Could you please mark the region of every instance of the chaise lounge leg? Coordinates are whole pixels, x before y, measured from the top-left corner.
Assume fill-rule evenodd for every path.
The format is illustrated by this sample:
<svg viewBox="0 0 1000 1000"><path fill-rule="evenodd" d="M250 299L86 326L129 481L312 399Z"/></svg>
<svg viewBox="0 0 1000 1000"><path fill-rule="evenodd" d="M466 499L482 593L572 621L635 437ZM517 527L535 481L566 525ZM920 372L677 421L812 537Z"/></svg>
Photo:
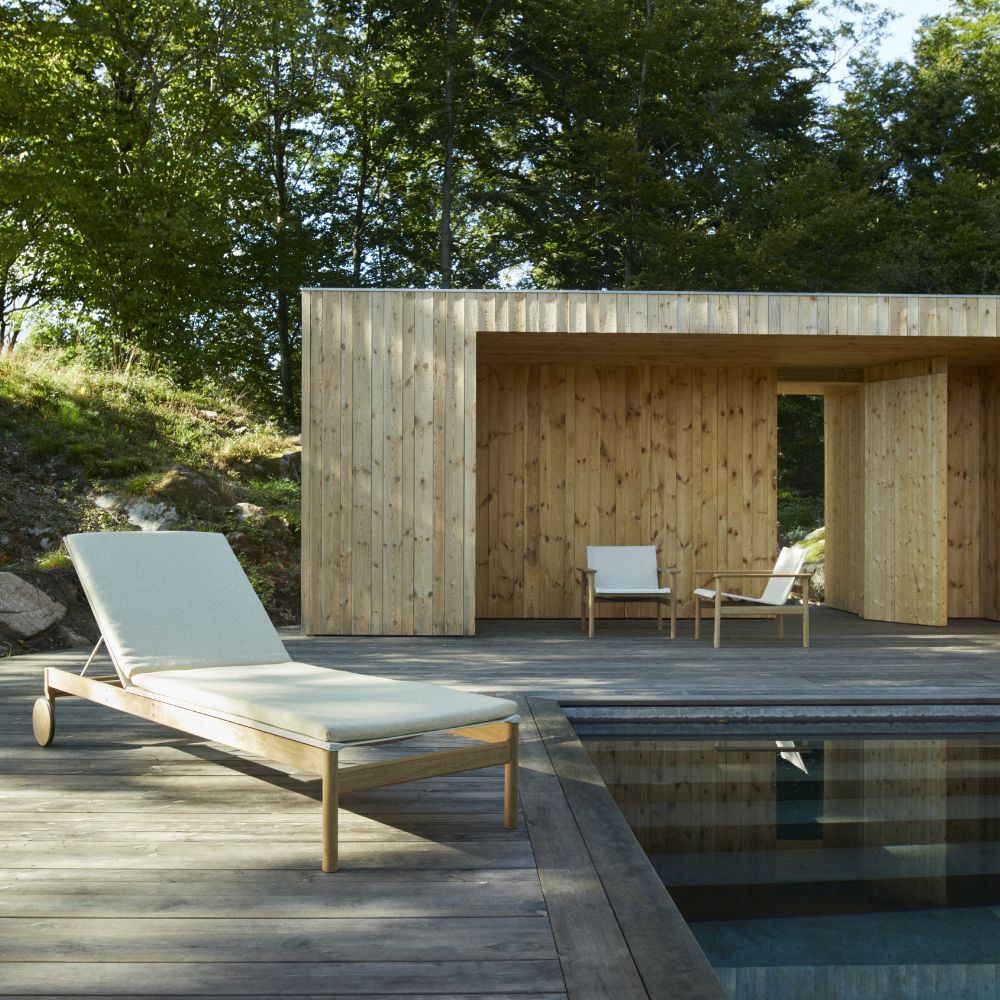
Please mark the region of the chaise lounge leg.
<svg viewBox="0 0 1000 1000"><path fill-rule="evenodd" d="M322 857L322 870L326 873L336 872L338 868L338 820L339 802L338 779L338 754L335 750L324 754L322 778L322 836L323 840Z"/></svg>
<svg viewBox="0 0 1000 1000"><path fill-rule="evenodd" d="M670 639L676 638L677 620L677 607L676 586L673 586L672 589L670 605Z"/></svg>
<svg viewBox="0 0 1000 1000"><path fill-rule="evenodd" d="M714 648L719 648L721 643L721 591L716 591L715 596L714 619L714 625L713 642Z"/></svg>
<svg viewBox="0 0 1000 1000"><path fill-rule="evenodd" d="M515 829L517 825L518 791L519 723L507 723L508 729L508 742L510 758L504 767L504 826L508 829Z"/></svg>
<svg viewBox="0 0 1000 1000"><path fill-rule="evenodd" d="M697 595L695 595L694 602L694 636L696 640L700 639L701 631L701 598Z"/></svg>

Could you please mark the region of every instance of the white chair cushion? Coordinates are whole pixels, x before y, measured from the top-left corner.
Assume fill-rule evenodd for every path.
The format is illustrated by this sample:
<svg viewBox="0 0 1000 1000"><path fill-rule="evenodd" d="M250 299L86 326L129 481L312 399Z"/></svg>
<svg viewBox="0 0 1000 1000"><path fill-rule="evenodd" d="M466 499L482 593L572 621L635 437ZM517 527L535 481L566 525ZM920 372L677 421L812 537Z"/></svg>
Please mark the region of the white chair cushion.
<svg viewBox="0 0 1000 1000"><path fill-rule="evenodd" d="M806 556L806 550L796 547L785 547L780 552L772 573L789 574L796 574L801 572ZM774 578L768 581L761 598L763 602L774 605L784 604L787 600L795 581L790 577Z"/></svg>
<svg viewBox="0 0 1000 1000"><path fill-rule="evenodd" d="M587 567L596 571L595 587L599 591L607 592L620 590L649 592L659 590L659 582L656 563L656 550L654 546L587 546Z"/></svg>
<svg viewBox="0 0 1000 1000"><path fill-rule="evenodd" d="M184 707L263 724L325 742L338 743L384 739L495 721L517 714L517 705L509 700L459 691L443 686L374 677L291 661L273 663L174 670L141 671L132 678L133 687Z"/></svg>
<svg viewBox="0 0 1000 1000"><path fill-rule="evenodd" d="M728 600L743 601L759 604L767 603L759 599L742 595L738 595L725 592L721 592L721 597ZM704 588L696 588L694 592L697 595L714 601L716 592L712 590Z"/></svg>
<svg viewBox="0 0 1000 1000"><path fill-rule="evenodd" d="M128 679L146 671L239 664L276 663L290 659L266 613L223 534L199 532L112 532L68 535L64 540L113 659Z"/></svg>
<svg viewBox="0 0 1000 1000"><path fill-rule="evenodd" d="M595 592L597 596L606 595L606 596L625 595L662 595L669 596L671 592L670 588L661 587L647 589L625 588L610 588L596 587Z"/></svg>

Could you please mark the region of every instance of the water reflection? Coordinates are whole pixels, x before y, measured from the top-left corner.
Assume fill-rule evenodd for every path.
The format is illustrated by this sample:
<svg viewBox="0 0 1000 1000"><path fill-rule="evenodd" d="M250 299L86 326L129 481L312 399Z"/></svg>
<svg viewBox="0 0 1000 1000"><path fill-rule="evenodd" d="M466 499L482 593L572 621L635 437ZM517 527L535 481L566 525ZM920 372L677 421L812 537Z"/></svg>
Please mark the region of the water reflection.
<svg viewBox="0 0 1000 1000"><path fill-rule="evenodd" d="M926 998L1000 995L1000 917L994 907L1000 900L1000 742L989 740L740 740L586 740L593 760L636 835L734 997L779 1000L802 997Z"/></svg>

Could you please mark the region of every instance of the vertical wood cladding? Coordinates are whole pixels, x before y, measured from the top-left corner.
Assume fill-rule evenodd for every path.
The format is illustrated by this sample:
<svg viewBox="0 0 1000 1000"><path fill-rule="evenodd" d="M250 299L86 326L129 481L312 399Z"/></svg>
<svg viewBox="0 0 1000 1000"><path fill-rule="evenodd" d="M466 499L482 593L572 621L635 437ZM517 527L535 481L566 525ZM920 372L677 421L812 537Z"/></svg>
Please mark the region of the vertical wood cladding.
<svg viewBox="0 0 1000 1000"><path fill-rule="evenodd" d="M681 614L693 614L690 598L696 569L760 569L772 566L776 548L776 371L770 368L602 367L510 364L481 367L478 376L478 507L477 604L480 617L564 617L579 614L579 590L575 570L586 563L586 545L656 545L660 565L680 567ZM649 605L601 605L604 616L650 615Z"/></svg>
<svg viewBox="0 0 1000 1000"><path fill-rule="evenodd" d="M874 364L857 338L997 337L997 298L976 297L494 291L310 290L303 292L303 629L309 634L472 635L476 616L576 615L576 584L572 576L588 543L655 543L662 563L679 565L687 614L694 570L770 566L775 545L776 377L771 367L696 367L726 363L725 349L711 349L712 335L767 338L844 337L844 364ZM938 513L949 546L942 601L955 613L1000 618L1000 374L980 368L978 432L973 386L958 375L946 383L955 401L941 427L927 428L950 463ZM865 545L855 548L858 485L878 462L872 457L831 473L845 477L839 488L848 513L828 518L831 585L831 604L863 611L858 565L869 561ZM557 346L562 334L575 339L573 364L529 364L517 353L547 336ZM655 356L657 335L691 335L689 367L663 367ZM477 335L503 333L502 355L479 367ZM625 366L614 352L623 335L633 345L650 345L652 356ZM892 574L879 577L880 594L912 592L912 566L899 566L907 591ZM979 546L976 542L974 434L981 432ZM917 488L909 503L926 537L933 535ZM870 377L890 380L922 373L884 365ZM906 447L919 462L923 429L913 427ZM602 606L601 614L646 614L648 607ZM858 433L856 418L844 416L843 441ZM593 339L593 355L580 357L580 335Z"/></svg>

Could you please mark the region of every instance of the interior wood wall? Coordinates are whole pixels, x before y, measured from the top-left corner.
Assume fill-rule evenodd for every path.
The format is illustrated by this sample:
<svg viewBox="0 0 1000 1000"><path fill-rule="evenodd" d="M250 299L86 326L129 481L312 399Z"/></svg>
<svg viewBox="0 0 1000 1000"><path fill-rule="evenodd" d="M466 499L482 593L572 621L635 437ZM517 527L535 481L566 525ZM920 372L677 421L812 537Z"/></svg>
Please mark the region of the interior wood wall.
<svg viewBox="0 0 1000 1000"><path fill-rule="evenodd" d="M825 505L825 602L829 606L861 615L864 609L864 576L865 554L864 521L864 402L862 389L827 393L824 398Z"/></svg>
<svg viewBox="0 0 1000 1000"><path fill-rule="evenodd" d="M865 507L864 618L929 625L947 625L947 375L932 374L865 383Z"/></svg>
<svg viewBox="0 0 1000 1000"><path fill-rule="evenodd" d="M984 501L985 497L984 462L985 458L984 377L989 371L977 368L953 368L948 373L948 432L947 457L948 617L953 618L978 618L983 616Z"/></svg>
<svg viewBox="0 0 1000 1000"><path fill-rule="evenodd" d="M996 381L991 367L949 367L947 378L946 509L947 541L947 614L949 618L999 618L997 596L998 493L997 476L999 438L996 429ZM866 562L864 521L865 503L865 405L863 388L827 393L825 400L826 494L826 597L828 605L864 615L864 569ZM899 378L905 374L922 375L931 372L936 362L929 358L919 362L865 369L870 380ZM873 447L891 448L895 475L906 458L905 439L896 447L875 429ZM897 483L891 491L902 505L911 503ZM881 617L889 613L881 604L872 616ZM882 485L888 490L888 471ZM900 518L908 517L900 506ZM872 461L884 468L877 456ZM917 472L923 467L916 459Z"/></svg>
<svg viewBox="0 0 1000 1000"><path fill-rule="evenodd" d="M480 367L477 390L477 509L476 604L479 617L526 618L578 616L580 595L576 569L586 564L586 545L656 545L661 566L679 566L680 614L694 614L690 600L696 568L767 569L772 565L776 549L776 369L770 368L599 367L515 364ZM602 616L649 616L656 613L650 604L599 604Z"/></svg>
<svg viewBox="0 0 1000 1000"><path fill-rule="evenodd" d="M984 479L983 502L982 611L984 617L1000 620L1000 366L994 366L983 374L984 449L983 472Z"/></svg>

